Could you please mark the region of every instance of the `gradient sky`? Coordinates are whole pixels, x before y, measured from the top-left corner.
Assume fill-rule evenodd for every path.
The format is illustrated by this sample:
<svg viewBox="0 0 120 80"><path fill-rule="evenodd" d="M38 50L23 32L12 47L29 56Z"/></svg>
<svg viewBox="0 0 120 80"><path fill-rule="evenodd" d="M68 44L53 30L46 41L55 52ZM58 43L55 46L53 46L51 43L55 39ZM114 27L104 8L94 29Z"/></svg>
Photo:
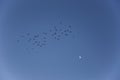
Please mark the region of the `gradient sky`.
<svg viewBox="0 0 120 80"><path fill-rule="evenodd" d="M120 27L119 29L120 23L120 1L116 0L1 0L0 3L0 80L120 80L119 73L120 75L120 49L119 51L120 44L119 40L120 40L119 36L120 32L119 33ZM40 37L45 37L47 42L42 45L44 46L37 46L37 43L34 44L34 37L41 32L37 41L41 43L45 41ZM55 33L59 34L61 33L60 38L55 37L51 34ZM72 33L63 33L61 32L66 30ZM57 27L58 31L54 28ZM47 32L47 35L43 34Z"/></svg>

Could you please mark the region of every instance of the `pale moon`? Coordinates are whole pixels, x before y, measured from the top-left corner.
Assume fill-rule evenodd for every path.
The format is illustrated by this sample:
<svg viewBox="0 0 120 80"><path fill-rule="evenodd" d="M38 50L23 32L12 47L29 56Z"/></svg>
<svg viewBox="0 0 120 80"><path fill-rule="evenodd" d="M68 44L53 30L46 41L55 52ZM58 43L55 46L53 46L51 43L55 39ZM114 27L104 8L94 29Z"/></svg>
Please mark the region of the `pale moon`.
<svg viewBox="0 0 120 80"><path fill-rule="evenodd" d="M79 59L82 59L81 55L80 57L79 55Z"/></svg>

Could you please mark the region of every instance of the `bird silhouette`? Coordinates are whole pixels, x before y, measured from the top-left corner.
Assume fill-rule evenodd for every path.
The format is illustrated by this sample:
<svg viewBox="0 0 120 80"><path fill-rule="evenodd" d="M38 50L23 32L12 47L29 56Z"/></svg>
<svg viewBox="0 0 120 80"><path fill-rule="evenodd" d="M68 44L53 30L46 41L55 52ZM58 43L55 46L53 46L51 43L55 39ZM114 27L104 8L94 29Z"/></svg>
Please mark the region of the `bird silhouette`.
<svg viewBox="0 0 120 80"><path fill-rule="evenodd" d="M73 31L72 30L72 26L70 25L63 24L63 22L61 21L57 24L60 24L58 26L56 25L51 26L51 27L48 32L38 32L34 34L33 34L29 32L25 33L25 34L20 36L20 39L17 39L17 43L19 43L22 37L23 43L25 39L26 41L27 42L29 43L27 44L31 44L31 47L35 48L35 46L43 48L41 47L48 45L48 43L50 39L54 39L58 41L60 41L60 40L65 38L69 36Z"/></svg>

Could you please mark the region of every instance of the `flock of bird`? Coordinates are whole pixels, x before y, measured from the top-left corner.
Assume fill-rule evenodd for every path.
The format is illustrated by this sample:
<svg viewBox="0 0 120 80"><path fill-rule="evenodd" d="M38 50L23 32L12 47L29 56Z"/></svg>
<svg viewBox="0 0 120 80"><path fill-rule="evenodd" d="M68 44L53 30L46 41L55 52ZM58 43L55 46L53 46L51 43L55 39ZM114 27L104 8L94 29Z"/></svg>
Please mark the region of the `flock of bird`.
<svg viewBox="0 0 120 80"><path fill-rule="evenodd" d="M72 26L70 25L63 25L61 21L60 24L59 22L60 26L54 26L47 32L40 32L35 34L27 33L21 36L20 36L19 40L18 38L17 41L19 44L22 39L20 39L20 38L24 38L27 42L28 43L32 45L33 46L39 47L43 47L47 45L47 41L48 42L50 38L57 40L59 40L63 39L68 36L72 33Z"/></svg>

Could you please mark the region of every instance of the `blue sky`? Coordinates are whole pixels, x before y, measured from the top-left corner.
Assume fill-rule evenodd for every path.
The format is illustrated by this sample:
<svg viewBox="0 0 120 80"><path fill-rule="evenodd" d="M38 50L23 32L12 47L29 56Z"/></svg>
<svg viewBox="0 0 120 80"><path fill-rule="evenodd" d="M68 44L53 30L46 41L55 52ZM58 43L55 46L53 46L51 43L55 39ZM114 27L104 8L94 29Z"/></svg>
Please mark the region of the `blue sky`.
<svg viewBox="0 0 120 80"><path fill-rule="evenodd" d="M120 62L119 61L119 28L120 24L119 23L120 17L119 12L120 14L119 8L120 8L118 0L28 0L1 0L0 3L0 34L0 45L1 43L0 50L0 66L1 64L0 71L0 80L120 80L118 75L120 70L118 67ZM78 57L81 56L81 60L80 57Z"/></svg>

